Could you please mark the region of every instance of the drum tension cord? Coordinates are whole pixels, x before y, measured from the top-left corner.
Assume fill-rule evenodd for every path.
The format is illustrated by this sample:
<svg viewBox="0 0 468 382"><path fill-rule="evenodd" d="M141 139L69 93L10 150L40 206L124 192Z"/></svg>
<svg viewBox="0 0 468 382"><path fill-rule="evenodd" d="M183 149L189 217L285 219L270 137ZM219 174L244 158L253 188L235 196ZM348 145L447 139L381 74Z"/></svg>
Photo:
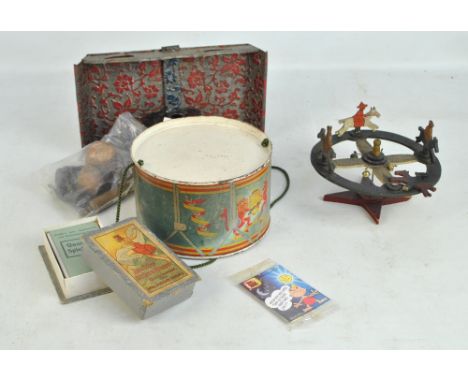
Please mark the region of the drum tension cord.
<svg viewBox="0 0 468 382"><path fill-rule="evenodd" d="M122 199L122 196L128 171L134 166L134 163L130 163L124 170L121 177L118 198L116 216L115 222L118 223L120 219L120 215ZM289 189L290 185L290 178L288 172L284 169L278 166L273 166L270 168L281 172L285 178L286 184L284 189L281 194L270 203L270 209L279 201L285 196ZM209 265L213 263L218 259L214 258L200 264L190 266L190 268L195 269L201 268ZM141 166L144 164L144 160L140 160L136 163Z"/></svg>

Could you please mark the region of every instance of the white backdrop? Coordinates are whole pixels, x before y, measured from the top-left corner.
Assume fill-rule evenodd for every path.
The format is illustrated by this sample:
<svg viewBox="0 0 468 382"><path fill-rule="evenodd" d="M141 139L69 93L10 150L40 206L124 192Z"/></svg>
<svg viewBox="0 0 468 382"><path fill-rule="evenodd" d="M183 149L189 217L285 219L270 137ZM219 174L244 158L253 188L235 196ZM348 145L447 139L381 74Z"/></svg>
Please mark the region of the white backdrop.
<svg viewBox="0 0 468 382"><path fill-rule="evenodd" d="M468 34L438 33L48 33L0 34L0 109L2 118L0 210L2 214L0 285L0 348L468 348L468 258L465 247L468 219L464 132L468 112L466 90L468 83ZM194 46L248 42L269 52L269 63L266 131L274 144L274 163L290 171L292 186L286 198L273 208L271 229L259 245L235 257L219 261L198 272L202 278L191 299L151 319L141 321L113 294L61 306L37 250L43 228L77 218L40 189L37 170L80 149L73 68L85 54L129 50L153 49L168 45ZM319 129L353 113L360 100L377 107L382 114L380 128L412 137L417 135L417 127L433 119L444 173L433 198L414 197L410 202L384 207L380 225L374 225L364 211L356 207L322 202L321 195L341 190L315 173L308 158ZM283 323L228 282L228 276L269 257L281 263L332 298L340 308L331 316L298 330L288 331ZM122 217L131 217L135 212L133 196L124 202ZM100 215L104 223L109 224L114 220L114 208ZM280 192L283 180L274 174L273 194Z"/></svg>

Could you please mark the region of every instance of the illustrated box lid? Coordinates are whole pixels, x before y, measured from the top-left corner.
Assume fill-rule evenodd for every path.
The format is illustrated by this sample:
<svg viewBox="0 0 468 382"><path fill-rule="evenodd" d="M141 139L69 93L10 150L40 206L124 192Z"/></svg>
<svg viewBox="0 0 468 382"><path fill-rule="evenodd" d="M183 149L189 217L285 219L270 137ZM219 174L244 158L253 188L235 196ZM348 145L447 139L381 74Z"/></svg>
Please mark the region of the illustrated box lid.
<svg viewBox="0 0 468 382"><path fill-rule="evenodd" d="M190 297L193 291L194 283L201 278L194 272L181 260L160 240L151 232L134 218L131 218L103 229L98 233L94 233L83 236L84 249L83 258L101 279L118 295L143 319L160 312Z"/></svg>
<svg viewBox="0 0 468 382"><path fill-rule="evenodd" d="M168 47L157 50L88 54L75 68L75 78L81 139L83 146L101 138L108 132L118 115L127 111L148 126L160 121L165 116L211 115L237 119L264 130L266 93L267 53L249 44L239 44L189 48Z"/></svg>

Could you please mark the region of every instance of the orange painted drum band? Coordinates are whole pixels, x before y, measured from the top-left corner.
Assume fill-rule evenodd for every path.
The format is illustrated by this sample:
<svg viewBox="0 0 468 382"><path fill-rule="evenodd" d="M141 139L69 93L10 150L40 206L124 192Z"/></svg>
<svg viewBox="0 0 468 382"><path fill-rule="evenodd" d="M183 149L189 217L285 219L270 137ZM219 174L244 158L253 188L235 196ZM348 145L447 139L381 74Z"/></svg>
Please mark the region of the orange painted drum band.
<svg viewBox="0 0 468 382"><path fill-rule="evenodd" d="M216 252L216 255L230 255L235 254L248 248L253 245L265 235L269 227L269 222L268 225L264 227L263 231L259 234L254 235L250 241L246 240L236 245L231 245L219 248ZM180 255L190 257L204 257L209 256L213 249L214 248L201 248L201 249L205 256L200 255L196 250L190 247L180 246L173 244L168 243L167 245L177 253Z"/></svg>

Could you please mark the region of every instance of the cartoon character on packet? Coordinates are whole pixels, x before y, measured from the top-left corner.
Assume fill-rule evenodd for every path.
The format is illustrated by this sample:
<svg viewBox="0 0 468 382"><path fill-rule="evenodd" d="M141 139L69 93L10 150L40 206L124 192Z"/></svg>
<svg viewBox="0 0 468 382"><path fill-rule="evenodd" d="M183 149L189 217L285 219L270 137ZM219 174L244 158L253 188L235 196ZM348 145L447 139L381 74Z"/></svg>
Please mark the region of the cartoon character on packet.
<svg viewBox="0 0 468 382"><path fill-rule="evenodd" d="M307 312L313 309L313 305L317 303L321 304L328 300L328 298L324 296L321 300L315 297L321 293L317 290L313 290L310 294L307 295L307 289L294 284L290 288L289 293L293 299L299 298L299 302L293 303L293 307L298 309L305 305L303 312Z"/></svg>

